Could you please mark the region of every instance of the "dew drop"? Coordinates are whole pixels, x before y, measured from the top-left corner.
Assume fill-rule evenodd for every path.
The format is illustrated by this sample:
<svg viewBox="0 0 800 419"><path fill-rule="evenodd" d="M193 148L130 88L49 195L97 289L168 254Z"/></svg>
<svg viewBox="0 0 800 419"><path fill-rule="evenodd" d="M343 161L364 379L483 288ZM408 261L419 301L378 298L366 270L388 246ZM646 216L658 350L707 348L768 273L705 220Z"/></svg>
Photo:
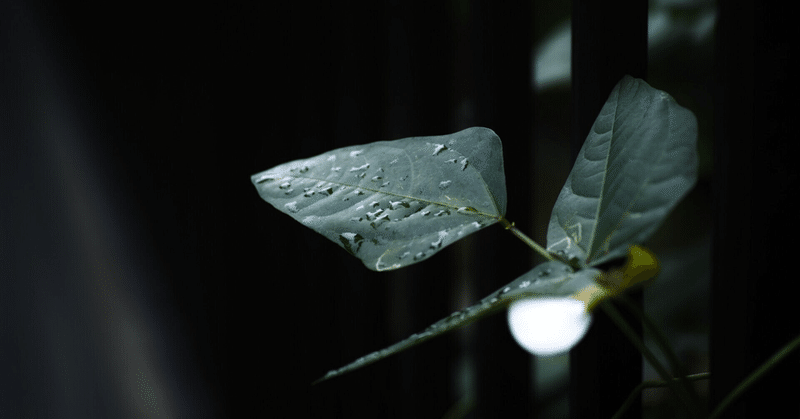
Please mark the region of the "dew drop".
<svg viewBox="0 0 800 419"><path fill-rule="evenodd" d="M370 220L377 217L383 213L383 209L379 209L373 212L367 212L366 215L368 220Z"/></svg>
<svg viewBox="0 0 800 419"><path fill-rule="evenodd" d="M448 322L450 322L459 319L462 315L462 311L458 310L460 311L456 311L449 315L445 320Z"/></svg>
<svg viewBox="0 0 800 419"><path fill-rule="evenodd" d="M380 205L378 201L374 201L369 204L369 206L373 208L379 207L379 205Z"/></svg>
<svg viewBox="0 0 800 419"><path fill-rule="evenodd" d="M310 197L314 195L315 193L315 191L310 188L305 188L304 191L304 197Z"/></svg>
<svg viewBox="0 0 800 419"><path fill-rule="evenodd" d="M434 155L434 156L438 154L442 151L447 149L447 147L443 144L434 144L435 148L432 155Z"/></svg>
<svg viewBox="0 0 800 419"><path fill-rule="evenodd" d="M387 186L391 183L390 182L386 182L380 185L381 188L382 186L382 188Z"/></svg>
<svg viewBox="0 0 800 419"><path fill-rule="evenodd" d="M367 163L364 164L364 165L357 167L353 167L348 171L353 172L365 170L369 168L369 164Z"/></svg>
<svg viewBox="0 0 800 419"><path fill-rule="evenodd" d="M320 190L319 192L326 195L330 195L333 193L333 189L332 187L328 187Z"/></svg>
<svg viewBox="0 0 800 419"><path fill-rule="evenodd" d="M359 251L362 244L364 240L363 236L356 233L347 232L340 234L339 239L345 249L350 253L355 255Z"/></svg>
<svg viewBox="0 0 800 419"><path fill-rule="evenodd" d="M429 215L431 211L427 210L425 210L421 212L421 215L425 216Z"/></svg>
<svg viewBox="0 0 800 419"><path fill-rule="evenodd" d="M394 202L390 201L389 204L390 204L390 208L391 210L395 210L402 206L402 207L406 208L410 208L410 207L409 203L402 201L398 201Z"/></svg>
<svg viewBox="0 0 800 419"><path fill-rule="evenodd" d="M438 217L444 215L450 215L450 214L449 210L441 210L435 214L434 215Z"/></svg>
<svg viewBox="0 0 800 419"><path fill-rule="evenodd" d="M444 162L449 163L456 163L457 161L458 160L454 158L452 159L447 160Z"/></svg>
<svg viewBox="0 0 800 419"><path fill-rule="evenodd" d="M341 167L333 167L332 166L331 171L337 172L341 171Z"/></svg>
<svg viewBox="0 0 800 419"><path fill-rule="evenodd" d="M461 170L463 171L467 168L468 164L468 162L467 158L464 158L461 162Z"/></svg>
<svg viewBox="0 0 800 419"><path fill-rule="evenodd" d="M299 170L301 172L299 173L304 173L308 172L309 168L309 166L305 165Z"/></svg>
<svg viewBox="0 0 800 419"><path fill-rule="evenodd" d="M285 208L292 213L295 213L299 211L299 210L297 207L297 201L293 201L284 205Z"/></svg>
<svg viewBox="0 0 800 419"><path fill-rule="evenodd" d="M256 183L261 183L270 182L281 178L276 175L272 175L268 174L262 176L256 180Z"/></svg>
<svg viewBox="0 0 800 419"><path fill-rule="evenodd" d="M353 192L357 195L360 196L365 194L365 192L359 189L357 189Z"/></svg>
<svg viewBox="0 0 800 419"><path fill-rule="evenodd" d="M467 215L469 214L473 214L478 212L475 208L469 207L461 207L457 209L457 211L458 213Z"/></svg>
<svg viewBox="0 0 800 419"><path fill-rule="evenodd" d="M506 287L499 291L497 295L498 298L502 296L512 290L510 286L506 286Z"/></svg>
<svg viewBox="0 0 800 419"><path fill-rule="evenodd" d="M441 189L445 189L450 186L450 184L453 182L449 180L446 181L443 181L439 183L439 188Z"/></svg>
<svg viewBox="0 0 800 419"><path fill-rule="evenodd" d="M441 231L439 232L438 233L438 239L430 244L430 248L432 249L436 249L441 248L442 244L443 244L443 240L447 235L447 231Z"/></svg>
<svg viewBox="0 0 800 419"><path fill-rule="evenodd" d="M291 184L289 182L285 182L279 185L279 189L287 189L291 187Z"/></svg>
<svg viewBox="0 0 800 419"><path fill-rule="evenodd" d="M531 281L527 280L520 283L519 288L524 288L528 287L531 283Z"/></svg>
<svg viewBox="0 0 800 419"><path fill-rule="evenodd" d="M356 157L363 153L363 150L355 150L357 151L352 151L349 153L350 157Z"/></svg>
<svg viewBox="0 0 800 419"><path fill-rule="evenodd" d="M371 180L372 182L376 182L382 180L382 177L380 176L375 176L371 178Z"/></svg>
<svg viewBox="0 0 800 419"><path fill-rule="evenodd" d="M425 256L424 252L420 252L416 254L415 254L413 258L415 261L421 259Z"/></svg>

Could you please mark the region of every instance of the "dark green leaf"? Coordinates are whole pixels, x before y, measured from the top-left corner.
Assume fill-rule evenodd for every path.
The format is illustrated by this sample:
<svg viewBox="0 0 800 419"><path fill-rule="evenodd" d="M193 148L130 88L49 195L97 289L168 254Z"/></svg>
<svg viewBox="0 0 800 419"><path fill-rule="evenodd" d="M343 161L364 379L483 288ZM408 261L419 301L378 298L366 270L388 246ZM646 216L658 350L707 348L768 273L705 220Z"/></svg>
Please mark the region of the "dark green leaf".
<svg viewBox="0 0 800 419"><path fill-rule="evenodd" d="M317 381L317 383L357 369L417 345L432 338L462 327L490 314L506 308L513 301L524 298L534 298L538 296L569 296L593 284L600 271L593 268L587 268L574 273L571 268L561 262L551 261L539 265L535 268L483 299L477 304L454 313L430 326L423 332L412 335L408 338L384 349L369 354L341 368L329 372Z"/></svg>
<svg viewBox="0 0 800 419"><path fill-rule="evenodd" d="M368 268L378 271L395 269L424 260L455 241L496 222L505 214L506 194L501 141L492 130L475 127L449 135L426 137L415 137L337 149L312 158L290 162L252 176L252 181L262 198L278 209L323 235L363 261Z"/></svg>
<svg viewBox="0 0 800 419"><path fill-rule="evenodd" d="M598 116L553 209L548 230L548 252L562 252L569 258L576 257L588 265L596 265L615 258L624 257L630 244L644 243L663 221L671 210L694 185L697 178L697 121L692 112L678 105L669 94L651 87L642 80L626 76L616 86Z"/></svg>

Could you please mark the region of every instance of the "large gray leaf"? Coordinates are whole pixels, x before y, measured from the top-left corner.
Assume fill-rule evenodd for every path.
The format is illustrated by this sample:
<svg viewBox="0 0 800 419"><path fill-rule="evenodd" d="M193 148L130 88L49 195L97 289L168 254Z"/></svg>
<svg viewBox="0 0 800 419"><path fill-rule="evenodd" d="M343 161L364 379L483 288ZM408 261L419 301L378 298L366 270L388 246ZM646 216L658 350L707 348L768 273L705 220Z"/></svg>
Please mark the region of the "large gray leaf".
<svg viewBox="0 0 800 419"><path fill-rule="evenodd" d="M568 266L558 261L552 261L543 263L483 299L477 304L455 312L430 326L422 332L415 334L391 346L364 356L349 364L339 369L330 371L316 382L320 382L360 368L417 345L432 338L462 327L490 314L505 308L512 302L519 299L540 296L569 296L595 283L594 279L602 272L594 268L588 268L575 272Z"/></svg>
<svg viewBox="0 0 800 419"><path fill-rule="evenodd" d="M644 243L659 226L670 211L695 184L697 176L697 121L692 112L678 105L669 94L651 87L642 80L626 76L615 87L601 111L586 140L552 211L547 237L548 251L565 253L568 258L578 257L582 264L594 265L625 255L630 244Z"/></svg>
<svg viewBox="0 0 800 419"><path fill-rule="evenodd" d="M451 243L499 220L506 211L506 193L501 141L491 129L474 127L450 135L408 138L337 149L309 159L293 161L254 175L251 179L262 198L278 209L328 238L362 260L368 268L379 271L395 269L424 260Z"/></svg>

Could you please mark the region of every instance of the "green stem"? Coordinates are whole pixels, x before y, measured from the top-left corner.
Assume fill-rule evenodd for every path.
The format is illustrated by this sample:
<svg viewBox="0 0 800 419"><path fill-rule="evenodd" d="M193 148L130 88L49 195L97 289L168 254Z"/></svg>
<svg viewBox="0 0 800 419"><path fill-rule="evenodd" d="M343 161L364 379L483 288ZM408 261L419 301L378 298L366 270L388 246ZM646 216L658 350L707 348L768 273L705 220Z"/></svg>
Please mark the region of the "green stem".
<svg viewBox="0 0 800 419"><path fill-rule="evenodd" d="M504 227L530 247L535 251L544 257L551 261L558 260L544 248L530 238L518 229L515 227L514 223L510 222L502 216L500 220Z"/></svg>
<svg viewBox="0 0 800 419"><path fill-rule="evenodd" d="M724 399L711 414L708 419L712 419L718 417L729 405L754 383L787 356L800 345L800 336L797 336L765 362L744 380L732 391Z"/></svg>
<svg viewBox="0 0 800 419"><path fill-rule="evenodd" d="M691 400L692 408L700 412L705 413L705 411L699 397L694 388L688 381L686 377L686 371L682 364L673 350L666 337L658 326L652 320L649 316L628 298L625 294L618 295L618 301L625 305L627 309L642 320L644 325L652 335L655 342L667 359L669 363L674 375L678 377L680 384L688 394Z"/></svg>
<svg viewBox="0 0 800 419"><path fill-rule="evenodd" d="M648 381L644 381L641 383L631 392L626 400L620 408L611 419L617 419L621 418L630 406L636 399L640 392L646 388L664 387L669 385L666 381L652 380ZM672 380L692 381L696 381L710 378L710 373L699 373L687 376L683 376Z"/></svg>
<svg viewBox="0 0 800 419"><path fill-rule="evenodd" d="M609 300L604 300L600 306L609 317L648 361L681 401L689 413L694 417L700 413L691 408L691 400L685 389L678 385L678 381L672 378L665 368L655 356L646 346L636 333Z"/></svg>

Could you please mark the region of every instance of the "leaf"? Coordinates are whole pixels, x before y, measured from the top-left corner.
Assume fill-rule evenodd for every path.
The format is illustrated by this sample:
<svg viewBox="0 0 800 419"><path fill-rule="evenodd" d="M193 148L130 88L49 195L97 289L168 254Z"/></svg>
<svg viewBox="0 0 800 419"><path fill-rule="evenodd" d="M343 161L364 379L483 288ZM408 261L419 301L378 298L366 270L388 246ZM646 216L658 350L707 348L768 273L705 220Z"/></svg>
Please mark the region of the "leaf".
<svg viewBox="0 0 800 419"><path fill-rule="evenodd" d="M540 296L569 296L595 284L594 280L602 271L592 268L587 268L574 273L569 266L557 261L549 261L541 264L515 280L484 298L479 303L456 312L430 326L421 333L413 334L408 338L388 347L364 356L349 364L339 369L330 371L323 377L317 380L315 384L360 368L405 350L438 336L467 325L481 318L506 308L512 302L519 299Z"/></svg>
<svg viewBox="0 0 800 419"><path fill-rule="evenodd" d="M663 221L669 212L694 185L697 178L697 121L692 112L680 106L665 92L652 88L642 80L625 76L613 90L594 124L553 209L548 230L548 251L555 253L563 252L569 259L576 257L584 264L594 266L609 260L624 257L630 244L644 243Z"/></svg>
<svg viewBox="0 0 800 419"><path fill-rule="evenodd" d="M474 127L450 135L408 138L337 149L309 159L299 160L280 165L250 177L261 197L276 208L323 235L363 261L368 268L378 271L397 269L426 259L453 242L497 221L506 213L506 193L501 141L491 129Z"/></svg>

